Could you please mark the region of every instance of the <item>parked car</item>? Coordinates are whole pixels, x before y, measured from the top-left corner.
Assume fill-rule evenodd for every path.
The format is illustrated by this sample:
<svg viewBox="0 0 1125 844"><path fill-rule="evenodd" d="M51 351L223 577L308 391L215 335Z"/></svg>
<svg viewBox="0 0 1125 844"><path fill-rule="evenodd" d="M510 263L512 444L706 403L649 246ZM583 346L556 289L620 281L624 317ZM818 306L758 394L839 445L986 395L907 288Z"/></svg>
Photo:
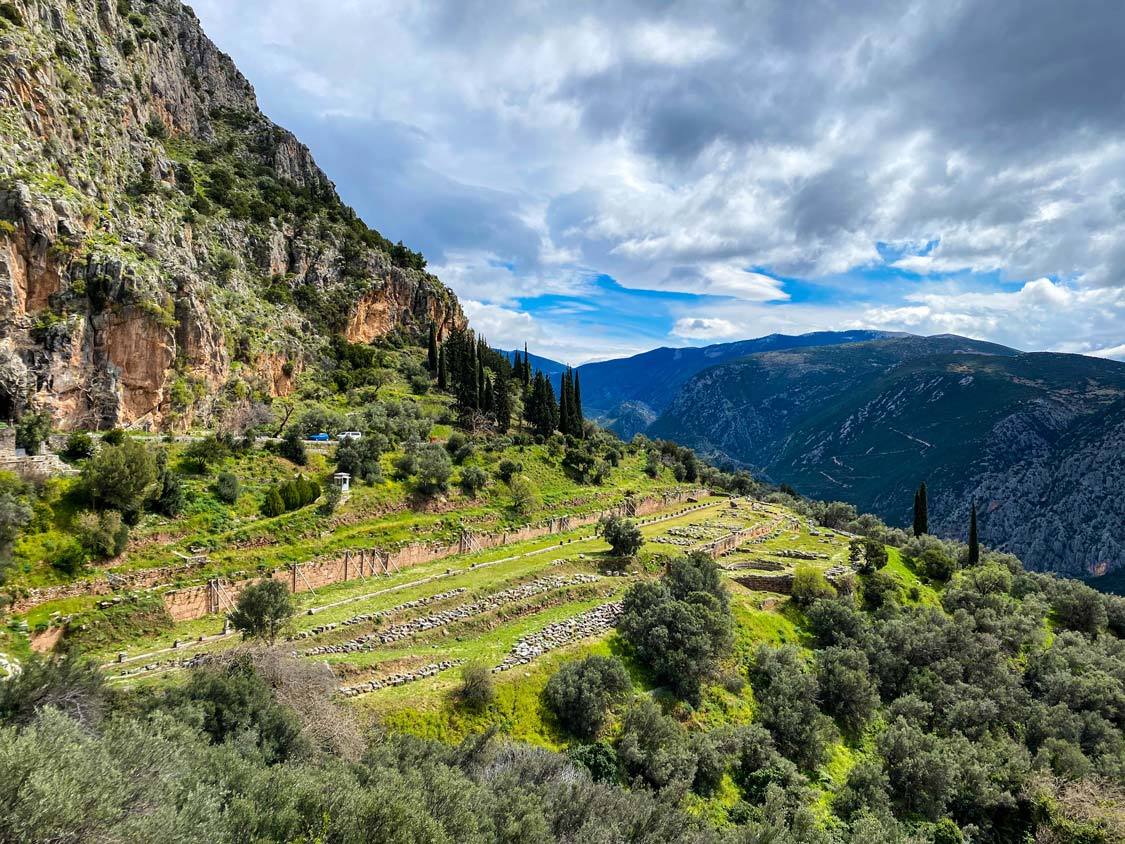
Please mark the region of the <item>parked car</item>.
<svg viewBox="0 0 1125 844"><path fill-rule="evenodd" d="M306 438L310 441L319 442L327 442L331 440L330 435L324 432L320 432L309 436Z"/></svg>
<svg viewBox="0 0 1125 844"><path fill-rule="evenodd" d="M338 433L337 438L340 442L351 441L359 441L362 437L362 433L358 431L346 431Z"/></svg>

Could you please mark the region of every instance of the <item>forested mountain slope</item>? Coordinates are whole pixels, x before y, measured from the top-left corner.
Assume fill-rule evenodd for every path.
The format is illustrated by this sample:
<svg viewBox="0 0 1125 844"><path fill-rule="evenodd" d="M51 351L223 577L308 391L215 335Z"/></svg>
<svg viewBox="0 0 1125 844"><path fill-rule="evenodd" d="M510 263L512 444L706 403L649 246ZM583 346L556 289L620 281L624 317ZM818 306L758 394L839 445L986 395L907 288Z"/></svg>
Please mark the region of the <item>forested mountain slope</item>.
<svg viewBox="0 0 1125 844"><path fill-rule="evenodd" d="M1076 574L1099 573L1125 565L1125 520L1114 480L1124 469L1121 398L1125 398L1125 364L1079 356L1042 353L1028 354L959 337L899 338L847 345L757 354L701 372L686 385L662 417L648 429L652 436L666 437L757 470L812 497L843 499L901 525L909 521L913 491L923 479L930 489L931 528L942 535L965 536L970 502L979 502L983 540L1019 555L1030 567Z"/></svg>

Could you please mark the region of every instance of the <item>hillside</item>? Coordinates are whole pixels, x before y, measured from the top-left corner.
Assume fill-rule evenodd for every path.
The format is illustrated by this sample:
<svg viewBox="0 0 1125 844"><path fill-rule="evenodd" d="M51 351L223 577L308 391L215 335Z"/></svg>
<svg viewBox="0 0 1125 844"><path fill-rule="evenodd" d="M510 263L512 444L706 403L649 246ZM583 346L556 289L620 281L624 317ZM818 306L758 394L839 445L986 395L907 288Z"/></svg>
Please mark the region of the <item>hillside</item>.
<svg viewBox="0 0 1125 844"><path fill-rule="evenodd" d="M1112 478L1122 472L1121 400L1125 393L1125 365L1111 361L1057 354L1020 354L1013 350L954 337L911 337L848 345L758 354L702 372L688 383L648 433L682 442L711 455L746 465L815 498L845 500L900 525L908 522L914 488L924 479L930 490L931 528L942 535L965 536L969 503L975 499L981 509L981 534L984 541L1019 555L1029 567L1078 575L1100 573L1125 565L1125 529Z"/></svg>
<svg viewBox="0 0 1125 844"><path fill-rule="evenodd" d="M135 2L16 0L0 24L0 128L4 142L0 147L0 420L30 403L51 411L56 427L185 427L198 418L207 420L217 396L252 392L267 399L289 394L299 373L325 352L325 340L336 331L362 343L400 331L417 334L435 322L442 334L465 323L456 298L424 268L424 258L372 231L345 206L304 145L259 112L252 86L202 32L192 10L175 0Z"/></svg>

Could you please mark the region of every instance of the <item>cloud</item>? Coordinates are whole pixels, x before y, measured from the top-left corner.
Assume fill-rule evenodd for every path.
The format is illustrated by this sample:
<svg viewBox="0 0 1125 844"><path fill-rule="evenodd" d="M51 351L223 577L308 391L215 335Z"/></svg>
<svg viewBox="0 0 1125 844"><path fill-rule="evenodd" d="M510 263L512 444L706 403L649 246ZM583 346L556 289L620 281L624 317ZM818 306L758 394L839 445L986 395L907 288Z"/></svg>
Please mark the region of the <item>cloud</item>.
<svg viewBox="0 0 1125 844"><path fill-rule="evenodd" d="M774 326L838 328L857 323L970 333L1025 348L1115 348L1125 332L1118 296L1125 285L1125 110L1120 107L1120 45L1125 39L1125 12L1110 4L1082 11L1048 0L1016 4L971 0L950 4L869 0L837 6L770 0L747 7L718 0L610 0L560 5L517 0L513 8L479 0L450 4L406 4L383 0L339 3L310 16L304 0L194 0L206 29L252 78L267 112L298 133L369 224L422 250L443 278L468 299L531 315L548 343L574 328L567 315L536 308L535 298L591 294L588 278L609 275L626 289L729 299L721 319L752 335ZM715 318L715 301L684 301L681 314L654 314L647 334L582 328L602 354L667 335L680 318ZM801 298L793 281L815 285L823 301ZM898 272L880 286L869 273L889 265Z"/></svg>
<svg viewBox="0 0 1125 844"><path fill-rule="evenodd" d="M675 336L692 339L700 339L704 340L736 336L739 332L739 327L730 321L720 318L696 317L694 318L681 318L676 321L670 333Z"/></svg>

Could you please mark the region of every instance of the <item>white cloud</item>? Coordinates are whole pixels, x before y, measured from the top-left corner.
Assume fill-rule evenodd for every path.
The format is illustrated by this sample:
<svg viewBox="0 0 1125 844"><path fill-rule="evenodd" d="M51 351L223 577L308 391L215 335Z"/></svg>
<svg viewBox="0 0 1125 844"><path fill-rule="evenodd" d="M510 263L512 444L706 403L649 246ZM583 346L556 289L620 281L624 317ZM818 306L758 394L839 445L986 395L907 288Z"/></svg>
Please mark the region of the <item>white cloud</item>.
<svg viewBox="0 0 1125 844"><path fill-rule="evenodd" d="M692 339L712 339L730 337L740 334L740 328L732 322L721 318L696 317L692 318L681 318L676 321L670 333L672 335Z"/></svg>

